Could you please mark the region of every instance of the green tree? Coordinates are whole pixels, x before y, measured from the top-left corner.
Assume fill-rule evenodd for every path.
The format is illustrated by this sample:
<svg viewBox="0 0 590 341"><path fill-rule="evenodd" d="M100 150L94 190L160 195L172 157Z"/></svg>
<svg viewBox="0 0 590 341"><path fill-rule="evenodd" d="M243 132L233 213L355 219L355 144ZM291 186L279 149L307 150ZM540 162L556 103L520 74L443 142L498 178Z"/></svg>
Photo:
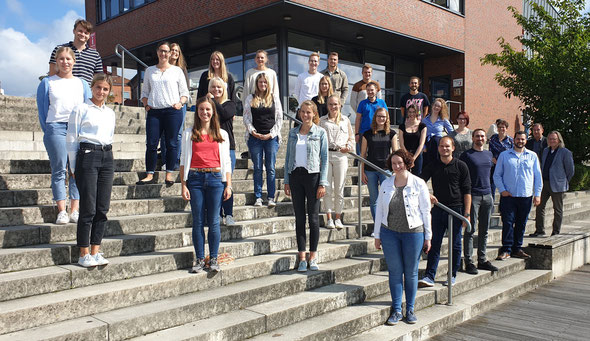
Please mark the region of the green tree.
<svg viewBox="0 0 590 341"><path fill-rule="evenodd" d="M590 13L582 14L585 6L584 0L548 0L558 11L558 15L554 17L542 7L532 2L533 14L528 18L524 16L513 7L507 7L523 30L523 34L514 38L523 46L514 46L501 36L498 40L502 52L487 55L481 59L482 65L489 64L499 67L500 71L495 77L498 83L506 89L505 97L517 96L522 102L521 108L525 121L542 122L546 132L556 130L561 132L568 148L573 152L576 163L581 163L590 160Z"/></svg>

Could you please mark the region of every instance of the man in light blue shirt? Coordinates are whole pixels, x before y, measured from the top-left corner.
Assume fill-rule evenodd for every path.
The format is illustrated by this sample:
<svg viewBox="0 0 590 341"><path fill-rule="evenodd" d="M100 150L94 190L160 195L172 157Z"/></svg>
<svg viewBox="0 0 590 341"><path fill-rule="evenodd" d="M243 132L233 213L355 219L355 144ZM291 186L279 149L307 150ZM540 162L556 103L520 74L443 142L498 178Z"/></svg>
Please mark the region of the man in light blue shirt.
<svg viewBox="0 0 590 341"><path fill-rule="evenodd" d="M493 178L495 184L501 194L500 203L500 210L503 224L502 233L502 246L496 259L503 260L512 257L527 259L531 257L522 250L523 239L528 216L531 208L531 201L537 207L540 203L540 197L543 185L541 171L536 153L525 148L527 134L523 131L518 131L515 135L513 148L505 151L500 154L497 162Z"/></svg>

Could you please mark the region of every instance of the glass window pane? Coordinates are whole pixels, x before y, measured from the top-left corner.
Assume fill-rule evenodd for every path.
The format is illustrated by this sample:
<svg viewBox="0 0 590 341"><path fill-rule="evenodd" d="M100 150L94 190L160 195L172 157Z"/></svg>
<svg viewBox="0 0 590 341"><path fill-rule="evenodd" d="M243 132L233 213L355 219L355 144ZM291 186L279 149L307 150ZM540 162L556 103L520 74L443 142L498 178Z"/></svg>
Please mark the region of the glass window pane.
<svg viewBox="0 0 590 341"><path fill-rule="evenodd" d="M289 75L294 75L296 76L305 71L308 69L308 58L303 55L302 55L290 53L288 55L288 61L289 69L288 71Z"/></svg>
<svg viewBox="0 0 590 341"><path fill-rule="evenodd" d="M267 51L272 50L277 48L277 44L276 35L272 34L274 35L270 35L254 39L247 41L247 49L246 53L248 54L255 53L258 49L263 49Z"/></svg>
<svg viewBox="0 0 590 341"><path fill-rule="evenodd" d="M268 60L266 66L272 69L277 73L277 77L280 77L279 71L278 54L277 50L275 49L273 50L267 51L268 55ZM244 70L248 70L257 66L254 60L255 56L255 52L250 54L246 55L246 58L244 62L245 66Z"/></svg>
<svg viewBox="0 0 590 341"><path fill-rule="evenodd" d="M400 93L405 93L409 92L409 84L410 76L401 75L397 74L396 77L395 86L395 90L402 92Z"/></svg>
<svg viewBox="0 0 590 341"><path fill-rule="evenodd" d="M297 80L297 76L291 75L289 75L288 80L289 94L293 94L296 84ZM289 112L294 115L295 115L295 111L297 107L297 102L296 98L295 98L290 95L289 96Z"/></svg>
<svg viewBox="0 0 590 341"><path fill-rule="evenodd" d="M320 57L326 59L325 52L326 52L324 40L289 32L288 35L288 39L289 51L297 52L309 55L311 52L309 51L319 52L324 55Z"/></svg>
<svg viewBox="0 0 590 341"><path fill-rule="evenodd" d="M243 66L243 64L241 60L239 61L228 64L227 65L228 72L231 74L235 82L242 82L244 77Z"/></svg>
<svg viewBox="0 0 590 341"><path fill-rule="evenodd" d="M100 20L103 21L107 19L106 1L107 0L101 0L100 3Z"/></svg>
<svg viewBox="0 0 590 341"><path fill-rule="evenodd" d="M119 14L119 0L110 0L111 4L110 8L111 12L110 11L110 16L113 17Z"/></svg>
<svg viewBox="0 0 590 341"><path fill-rule="evenodd" d="M130 0L124 0L122 1L123 5L123 11L128 11L130 8Z"/></svg>
<svg viewBox="0 0 590 341"><path fill-rule="evenodd" d="M421 65L419 62L415 62L399 58L396 58L395 67L395 72L398 73L402 73L408 75L413 75L420 76L421 74Z"/></svg>
<svg viewBox="0 0 590 341"><path fill-rule="evenodd" d="M388 55L372 51L367 50L365 53L365 58L366 62L372 66L374 70L388 70L392 71L392 57Z"/></svg>
<svg viewBox="0 0 590 341"><path fill-rule="evenodd" d="M329 46L328 52L338 52L340 61L345 60L354 63L359 63L359 64L363 62L363 50L347 46L331 43Z"/></svg>
<svg viewBox="0 0 590 341"><path fill-rule="evenodd" d="M143 0L132 0L134 1L133 5L134 3L134 7L137 7L143 4L144 4L145 1Z"/></svg>

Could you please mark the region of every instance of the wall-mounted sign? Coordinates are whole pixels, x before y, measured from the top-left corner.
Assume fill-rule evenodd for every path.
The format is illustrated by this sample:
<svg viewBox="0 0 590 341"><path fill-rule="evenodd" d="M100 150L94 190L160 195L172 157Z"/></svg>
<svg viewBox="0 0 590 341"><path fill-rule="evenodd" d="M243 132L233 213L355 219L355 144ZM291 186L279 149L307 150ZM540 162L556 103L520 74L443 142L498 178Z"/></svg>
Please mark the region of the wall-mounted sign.
<svg viewBox="0 0 590 341"><path fill-rule="evenodd" d="M91 33L88 42L88 44L90 48L96 49L96 32L92 32L94 33Z"/></svg>
<svg viewBox="0 0 590 341"><path fill-rule="evenodd" d="M463 78L459 78L457 79L453 79L453 87L462 87L463 85Z"/></svg>

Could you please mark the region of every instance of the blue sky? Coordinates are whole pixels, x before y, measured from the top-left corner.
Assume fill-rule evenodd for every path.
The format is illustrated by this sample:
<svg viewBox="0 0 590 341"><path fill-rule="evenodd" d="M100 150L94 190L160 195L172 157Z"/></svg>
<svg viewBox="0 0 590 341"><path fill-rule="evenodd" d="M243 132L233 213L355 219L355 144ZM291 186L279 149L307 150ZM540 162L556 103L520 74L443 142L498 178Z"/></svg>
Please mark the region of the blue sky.
<svg viewBox="0 0 590 341"><path fill-rule="evenodd" d="M38 83L38 77L47 72L49 56L53 48L58 44L73 40L72 27L75 20L85 16L84 4L86 0L0 0L0 46L7 47L0 56L0 79L1 85L7 95L30 96L35 94ZM586 0L586 11L590 11L590 0Z"/></svg>

